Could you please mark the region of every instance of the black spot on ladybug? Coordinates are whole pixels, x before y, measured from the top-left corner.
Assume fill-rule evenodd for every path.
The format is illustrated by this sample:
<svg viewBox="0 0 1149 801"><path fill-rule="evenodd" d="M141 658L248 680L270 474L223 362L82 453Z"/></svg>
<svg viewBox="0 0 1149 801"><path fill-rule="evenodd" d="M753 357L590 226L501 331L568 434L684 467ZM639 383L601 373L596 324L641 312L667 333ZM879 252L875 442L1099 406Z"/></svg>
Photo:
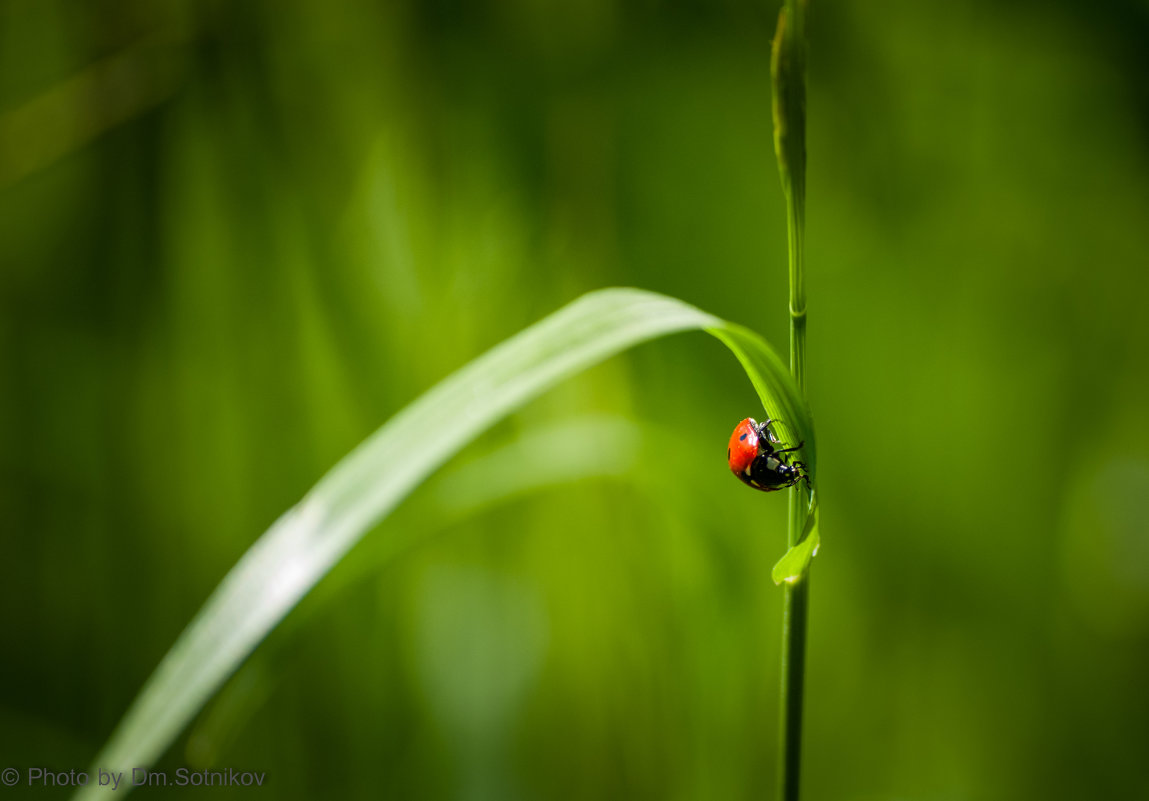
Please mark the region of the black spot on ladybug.
<svg viewBox="0 0 1149 801"><path fill-rule="evenodd" d="M743 433L739 438L740 441L745 441L747 437L747 433Z"/></svg>

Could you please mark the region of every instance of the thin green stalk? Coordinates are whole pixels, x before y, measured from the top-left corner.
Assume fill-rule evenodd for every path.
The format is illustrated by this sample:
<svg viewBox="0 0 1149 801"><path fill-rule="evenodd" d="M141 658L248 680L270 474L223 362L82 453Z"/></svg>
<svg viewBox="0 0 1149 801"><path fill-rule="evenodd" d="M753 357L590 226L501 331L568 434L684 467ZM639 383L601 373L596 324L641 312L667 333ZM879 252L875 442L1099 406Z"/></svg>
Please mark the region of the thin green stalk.
<svg viewBox="0 0 1149 801"><path fill-rule="evenodd" d="M805 0L787 0L780 14L772 52L773 102L776 150L787 209L790 295L790 368L800 390L805 394L806 332L806 301L804 281L805 127L806 40L804 26ZM780 737L778 797L781 801L798 801L799 791L809 580L806 572L797 578L784 584L784 593L781 666ZM796 486L790 494L788 544L792 549L798 542L804 529L808 506L804 494Z"/></svg>

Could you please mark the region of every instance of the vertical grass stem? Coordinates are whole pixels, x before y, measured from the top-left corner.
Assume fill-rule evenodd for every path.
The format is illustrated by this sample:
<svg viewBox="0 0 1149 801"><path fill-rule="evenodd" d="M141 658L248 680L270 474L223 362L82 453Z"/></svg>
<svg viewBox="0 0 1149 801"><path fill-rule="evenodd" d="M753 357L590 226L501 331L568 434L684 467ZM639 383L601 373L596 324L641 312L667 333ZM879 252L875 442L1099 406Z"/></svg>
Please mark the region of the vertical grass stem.
<svg viewBox="0 0 1149 801"><path fill-rule="evenodd" d="M804 276L806 43L804 26L805 0L787 0L780 14L772 49L773 106L775 146L783 189L786 198L789 258L790 369L802 393L806 392L805 370L806 356L806 302ZM797 801L799 794L809 578L808 573L784 585L781 669L780 731L778 795L779 801ZM806 495L797 487L790 491L788 546L795 547L803 531L807 510Z"/></svg>

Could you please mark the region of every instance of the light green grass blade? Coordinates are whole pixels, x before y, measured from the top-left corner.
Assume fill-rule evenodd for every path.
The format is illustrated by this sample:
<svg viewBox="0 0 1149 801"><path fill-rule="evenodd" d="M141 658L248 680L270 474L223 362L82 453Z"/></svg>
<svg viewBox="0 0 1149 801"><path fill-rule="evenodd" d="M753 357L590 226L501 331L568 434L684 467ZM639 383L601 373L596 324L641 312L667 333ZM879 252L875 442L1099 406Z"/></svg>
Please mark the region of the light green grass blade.
<svg viewBox="0 0 1149 801"><path fill-rule="evenodd" d="M504 342L450 376L396 415L340 462L295 506L278 519L235 565L158 666L94 764L105 770L126 771L153 763L234 670L291 608L375 525L432 472L493 423L563 379L636 344L679 331L706 330L725 342L744 366L770 416L786 420L806 443L806 460L813 471L813 431L807 407L779 357L756 335L672 298L634 289L609 289L590 293ZM82 801L110 795L110 788L89 785L75 796Z"/></svg>

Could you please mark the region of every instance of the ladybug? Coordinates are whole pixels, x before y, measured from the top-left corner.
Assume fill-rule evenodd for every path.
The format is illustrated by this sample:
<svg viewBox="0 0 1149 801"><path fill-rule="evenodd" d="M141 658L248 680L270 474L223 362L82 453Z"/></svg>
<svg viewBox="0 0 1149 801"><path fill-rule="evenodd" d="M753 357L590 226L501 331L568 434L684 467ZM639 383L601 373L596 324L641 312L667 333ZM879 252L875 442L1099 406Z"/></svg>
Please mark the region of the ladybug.
<svg viewBox="0 0 1149 801"><path fill-rule="evenodd" d="M791 487L803 479L810 487L810 479L803 462L797 461L791 463L785 454L800 450L804 446L804 441L791 448L776 449L773 445L781 443L769 426L775 421L769 419L759 425L753 418L746 418L736 426L731 436L728 449L728 463L732 472L748 486L764 491L775 491Z"/></svg>

